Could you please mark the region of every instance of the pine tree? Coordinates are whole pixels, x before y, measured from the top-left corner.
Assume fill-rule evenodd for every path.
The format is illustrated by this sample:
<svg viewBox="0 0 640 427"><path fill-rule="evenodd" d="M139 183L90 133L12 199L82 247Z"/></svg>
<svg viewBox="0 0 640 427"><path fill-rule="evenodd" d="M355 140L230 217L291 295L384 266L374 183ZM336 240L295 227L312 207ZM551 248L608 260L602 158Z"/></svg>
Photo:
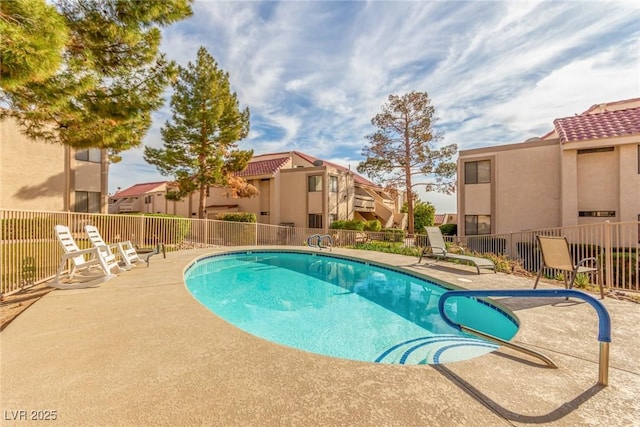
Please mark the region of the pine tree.
<svg viewBox="0 0 640 427"><path fill-rule="evenodd" d="M28 82L41 82L55 74L62 62L62 51L69 37L64 19L53 6L45 4L45 0L18 0L0 2L0 32L1 36L0 51L0 88L12 89Z"/></svg>
<svg viewBox="0 0 640 427"><path fill-rule="evenodd" d="M161 130L164 148L160 149L145 147L144 157L147 162L156 166L162 174L175 177L176 188L167 194L167 198L179 200L195 191L199 191L199 202L198 217L204 218L207 188L217 186L226 186L233 197L248 197L257 194L257 190L234 173L245 169L253 154L252 150L237 150L237 141L244 139L249 133L249 109L240 110L236 94L230 91L229 74L220 69L214 59L203 46L198 51L196 64L189 62L186 67L179 67L178 79L172 84L174 92L171 99L172 117L171 122L166 122Z"/></svg>
<svg viewBox="0 0 640 427"><path fill-rule="evenodd" d="M0 100L5 107L0 110L0 118L10 116L16 119L26 135L50 142L59 142L77 148L93 147L107 149L114 154L140 144L151 123L151 112L162 106L164 89L176 75L175 65L159 53L159 46L161 37L160 28L191 15L190 0L139 1L119 0L60 0L54 3L60 19L53 17L49 8L44 16L28 10L26 6L44 0L17 0L25 6L22 11L11 8L13 2L2 2L2 25L7 29L5 42L21 54L15 54L9 49L2 49L2 59L15 57L18 64L23 63L28 51L39 48L48 36L43 29L35 30L29 26L39 28L40 17L47 17L47 28L64 43L61 66L56 67L56 56L45 51L41 55L49 59L48 65L43 64L42 68L10 65L13 69L6 80L3 74ZM31 35L31 39L19 38L23 34Z"/></svg>
<svg viewBox="0 0 640 427"><path fill-rule="evenodd" d="M457 144L452 144L438 149L434 148L435 143L441 140L442 136L433 129L435 111L427 92L411 92L401 96L390 95L387 103L382 106L382 111L372 119L372 123L378 130L367 137L369 144L361 153L367 158L357 166L357 170L389 186L405 190L407 195L408 233L412 236L414 232L414 206L416 195L412 188L423 184L428 191L438 191L450 194L455 190L455 181L456 165L451 159L457 151ZM425 179L430 180L414 182L414 177L420 180Z"/></svg>

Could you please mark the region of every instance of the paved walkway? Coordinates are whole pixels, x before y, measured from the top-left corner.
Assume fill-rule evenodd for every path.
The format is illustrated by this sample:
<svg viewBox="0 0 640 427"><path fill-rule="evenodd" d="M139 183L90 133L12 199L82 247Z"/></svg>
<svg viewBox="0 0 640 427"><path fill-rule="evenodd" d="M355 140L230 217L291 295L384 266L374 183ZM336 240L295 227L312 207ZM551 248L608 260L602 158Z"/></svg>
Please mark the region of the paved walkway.
<svg viewBox="0 0 640 427"><path fill-rule="evenodd" d="M171 425L269 426L278 425L315 426L501 426L537 424L571 426L640 426L640 305L608 298L604 301L612 317L613 331L608 388L596 385L598 369L597 316L589 304L561 299L501 299L521 320L521 328L513 341L547 353L560 369L543 368L538 361L507 349L464 362L433 366L397 366L341 360L287 348L250 335L226 323L197 302L185 288L182 275L188 262L212 249L169 253L166 259L154 258L149 269L141 266L95 288L50 292L22 313L0 333L0 406L3 425L46 425L30 418L56 415L56 425L126 426ZM335 254L364 255L369 259L409 268L465 288L531 288L532 279L492 273L475 274L475 269L442 263L416 266L416 258L336 248Z"/></svg>

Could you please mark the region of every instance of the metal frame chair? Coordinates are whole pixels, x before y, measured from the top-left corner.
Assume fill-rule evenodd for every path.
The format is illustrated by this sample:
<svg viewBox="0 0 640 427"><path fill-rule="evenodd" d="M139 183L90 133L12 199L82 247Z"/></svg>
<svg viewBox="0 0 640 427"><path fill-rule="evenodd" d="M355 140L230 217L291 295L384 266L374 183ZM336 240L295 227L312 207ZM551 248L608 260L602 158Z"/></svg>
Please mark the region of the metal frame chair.
<svg viewBox="0 0 640 427"><path fill-rule="evenodd" d="M573 262L569 244L566 237L546 236L536 235L536 237L542 260L540 266L533 289L536 289L544 268L556 269L564 272L564 281L566 289L572 289L578 273L596 273L598 283L602 300L604 297L604 290L599 275L599 264L597 258L593 257L588 257L581 259L576 263Z"/></svg>

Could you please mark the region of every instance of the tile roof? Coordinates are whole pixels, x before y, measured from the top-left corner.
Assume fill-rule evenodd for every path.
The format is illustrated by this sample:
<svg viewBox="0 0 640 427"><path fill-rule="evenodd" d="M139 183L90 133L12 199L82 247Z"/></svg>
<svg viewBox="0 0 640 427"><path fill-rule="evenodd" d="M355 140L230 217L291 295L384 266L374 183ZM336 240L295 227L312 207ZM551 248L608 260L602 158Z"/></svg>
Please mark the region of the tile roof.
<svg viewBox="0 0 640 427"><path fill-rule="evenodd" d="M111 196L113 198L129 197L140 196L153 191L157 188L167 183L169 181L158 181L160 182L155 182L136 184L124 190L120 191L116 193Z"/></svg>
<svg viewBox="0 0 640 427"><path fill-rule="evenodd" d="M289 161L290 157L283 157L274 159L266 160L262 160L250 162L245 170L236 174L238 176L272 175L276 172Z"/></svg>
<svg viewBox="0 0 640 427"><path fill-rule="evenodd" d="M640 107L621 110L610 111L606 111L599 113L586 114L554 120L554 127L562 143L566 142L590 140L636 135L640 135Z"/></svg>
<svg viewBox="0 0 640 427"><path fill-rule="evenodd" d="M281 155L286 156L281 158L261 161L254 161L250 162L246 170L237 175L244 176L270 174L274 173L284 165L284 163L276 167L273 164L269 165L268 162L287 160L294 154L298 156L311 164L320 159L302 152L296 151L287 152L271 153L254 156L254 158L259 158L262 156ZM351 172L356 183L363 185L371 186L377 188L381 188L380 186L352 171ZM350 171L350 169L334 163L322 160L323 163L342 171ZM253 170L265 170L259 173L254 173ZM256 165L259 163L263 163L265 165Z"/></svg>
<svg viewBox="0 0 640 427"><path fill-rule="evenodd" d="M446 218L446 214L435 214L434 217L434 225L442 225L444 222Z"/></svg>

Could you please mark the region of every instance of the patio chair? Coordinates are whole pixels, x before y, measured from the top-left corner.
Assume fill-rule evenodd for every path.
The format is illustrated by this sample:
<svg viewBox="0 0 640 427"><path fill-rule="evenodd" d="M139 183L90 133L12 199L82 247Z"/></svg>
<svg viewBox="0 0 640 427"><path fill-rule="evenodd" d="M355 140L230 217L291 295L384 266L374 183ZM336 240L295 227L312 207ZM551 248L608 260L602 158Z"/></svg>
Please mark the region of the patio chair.
<svg viewBox="0 0 640 427"><path fill-rule="evenodd" d="M568 241L566 237L560 237L536 235L542 259L538 273L533 288L537 288L538 283L545 268L555 269L563 272L564 283L566 289L572 289L578 273L599 273L599 267L597 258L593 257L589 257L581 259L574 265ZM605 298L601 281L597 279L600 291L601 299Z"/></svg>
<svg viewBox="0 0 640 427"><path fill-rule="evenodd" d="M421 253L418 263L421 263L423 257L432 257L436 259L454 260L461 261L472 264L476 267L478 275L480 273L480 269L489 269L496 273L496 265L490 260L485 258L449 253L446 248L444 238L439 227L425 227L425 230L428 236L429 241L429 245L424 247Z"/></svg>
<svg viewBox="0 0 640 427"><path fill-rule="evenodd" d="M90 225L86 225L85 230L92 244L108 256L115 256L117 251L123 264L123 268L127 270L131 269L136 263L144 261L138 254L135 248L130 241L121 242L110 244L105 243L96 226Z"/></svg>
<svg viewBox="0 0 640 427"><path fill-rule="evenodd" d="M61 261L53 282L49 285L59 289L78 288L92 286L110 279L117 277L111 272L114 270L121 271L113 255L108 256L98 248L94 247L87 249L80 249L77 245L68 227L61 225L54 226L56 236L64 251ZM69 272L69 280L72 280L77 272L86 271L90 273L94 267L98 267L99 273L95 275L84 276L83 278L94 279L73 284L71 283L64 284L60 282L60 277L66 266L68 261L71 261L71 268Z"/></svg>

